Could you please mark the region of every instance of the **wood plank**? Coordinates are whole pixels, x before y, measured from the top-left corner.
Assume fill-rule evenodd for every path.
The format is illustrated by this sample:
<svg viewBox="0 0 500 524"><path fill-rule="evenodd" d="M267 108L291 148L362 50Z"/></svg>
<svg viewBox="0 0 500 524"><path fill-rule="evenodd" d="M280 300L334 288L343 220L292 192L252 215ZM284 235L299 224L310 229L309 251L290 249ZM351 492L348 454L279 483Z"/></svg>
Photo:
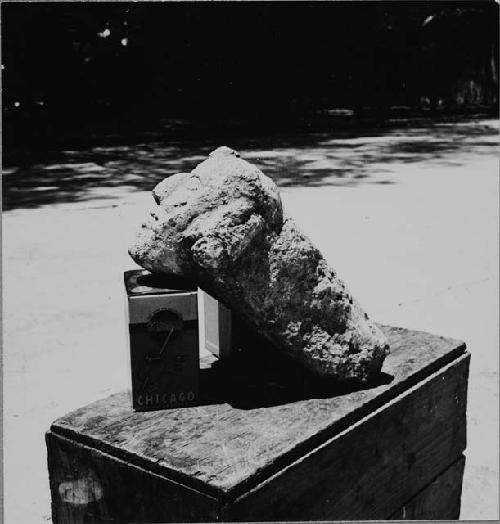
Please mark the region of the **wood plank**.
<svg viewBox="0 0 500 524"><path fill-rule="evenodd" d="M460 458L429 484L420 492L390 517L391 520L458 520L460 515L461 498L463 475L465 464L465 458L462 454Z"/></svg>
<svg viewBox="0 0 500 524"><path fill-rule="evenodd" d="M52 504L52 516L54 524L80 524L92 522L196 522L217 520L217 505L214 499L165 478L129 464L107 454L52 433L48 432L46 436Z"/></svg>
<svg viewBox="0 0 500 524"><path fill-rule="evenodd" d="M387 357L379 383L370 384L366 389L356 389L304 378L283 372L283 368L265 369L273 359L254 360L252 364L245 362L239 375L224 375L215 365L202 376L201 394L205 396L206 405L146 413L133 413L126 393L117 394L75 411L56 421L51 428L53 432L70 438L141 467L163 475L205 493L230 500L256 485L347 428L446 364L465 352L465 344L459 341L426 333L382 326L391 343L391 354ZM241 378L250 377L254 382L246 382ZM292 376L295 381L281 381ZM231 377L236 387L230 387Z"/></svg>
<svg viewBox="0 0 500 524"><path fill-rule="evenodd" d="M367 520L384 519L421 489L459 457L466 444L466 414L467 380L470 355L464 355L365 418L264 482L232 503L227 503L221 510L222 521L303 520Z"/></svg>

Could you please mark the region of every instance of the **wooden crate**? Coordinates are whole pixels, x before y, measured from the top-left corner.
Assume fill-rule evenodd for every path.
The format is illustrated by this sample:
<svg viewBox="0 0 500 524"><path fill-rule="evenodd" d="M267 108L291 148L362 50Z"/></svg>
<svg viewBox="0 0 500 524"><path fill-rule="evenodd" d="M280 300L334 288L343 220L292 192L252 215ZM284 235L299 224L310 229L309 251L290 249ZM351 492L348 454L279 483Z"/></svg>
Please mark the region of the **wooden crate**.
<svg viewBox="0 0 500 524"><path fill-rule="evenodd" d="M265 382L242 383L227 391L216 364L206 370L202 381L207 405L154 412L133 412L126 393L120 393L77 410L54 422L46 436L54 523L111 522L259 521L381 519L458 519L466 437L466 404L469 357L462 342L421 332L382 326L390 341L391 350L378 383L362 390L311 384L304 379L303 385L271 382L264 369ZM247 366L247 373L259 372Z"/></svg>

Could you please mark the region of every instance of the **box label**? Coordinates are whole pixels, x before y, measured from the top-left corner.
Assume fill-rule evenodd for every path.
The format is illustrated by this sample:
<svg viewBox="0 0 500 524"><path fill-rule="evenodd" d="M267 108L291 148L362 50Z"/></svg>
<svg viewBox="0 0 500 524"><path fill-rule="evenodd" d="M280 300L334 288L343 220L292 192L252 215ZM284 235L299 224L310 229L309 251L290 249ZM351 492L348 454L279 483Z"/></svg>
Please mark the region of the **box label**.
<svg viewBox="0 0 500 524"><path fill-rule="evenodd" d="M154 311L147 322L129 324L131 363L133 408L137 410L150 410L181 406L195 403L198 397L199 363L198 319L184 321L177 310L163 307ZM165 299L163 306L168 305L169 300Z"/></svg>

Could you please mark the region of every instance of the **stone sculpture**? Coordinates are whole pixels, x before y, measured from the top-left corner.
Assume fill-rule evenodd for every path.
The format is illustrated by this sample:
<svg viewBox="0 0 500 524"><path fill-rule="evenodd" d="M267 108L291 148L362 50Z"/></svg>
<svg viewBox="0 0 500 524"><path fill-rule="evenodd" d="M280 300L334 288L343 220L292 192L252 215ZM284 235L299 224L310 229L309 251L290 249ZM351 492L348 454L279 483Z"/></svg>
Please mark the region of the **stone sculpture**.
<svg viewBox="0 0 500 524"><path fill-rule="evenodd" d="M143 224L129 253L138 264L151 272L175 274L195 279L201 287L237 313L271 342L276 349L285 353L314 373L340 380L352 379L363 382L378 374L389 348L385 337L380 330L368 317L318 250L283 211L277 186L256 167L243 160L237 152L225 146L214 151L190 173L180 173L165 179L154 188L153 195L156 203L149 219Z"/></svg>

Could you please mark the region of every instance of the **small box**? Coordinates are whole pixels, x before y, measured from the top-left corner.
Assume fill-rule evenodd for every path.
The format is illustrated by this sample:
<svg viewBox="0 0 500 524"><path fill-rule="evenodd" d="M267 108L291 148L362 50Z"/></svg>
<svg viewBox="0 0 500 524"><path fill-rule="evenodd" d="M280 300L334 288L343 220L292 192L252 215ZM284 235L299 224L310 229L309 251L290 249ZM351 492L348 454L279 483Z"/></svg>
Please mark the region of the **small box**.
<svg viewBox="0 0 500 524"><path fill-rule="evenodd" d="M230 309L207 293L200 289L199 297L203 314L200 319L200 326L203 325L204 341L204 348L220 360L227 360L231 355L232 345L233 341L232 336L232 313Z"/></svg>
<svg viewBox="0 0 500 524"><path fill-rule="evenodd" d="M133 408L138 411L155 410L194 404L198 399L199 377L199 340L197 286L176 276L163 276L154 275L144 270L126 271L124 276L127 301L129 341Z"/></svg>

